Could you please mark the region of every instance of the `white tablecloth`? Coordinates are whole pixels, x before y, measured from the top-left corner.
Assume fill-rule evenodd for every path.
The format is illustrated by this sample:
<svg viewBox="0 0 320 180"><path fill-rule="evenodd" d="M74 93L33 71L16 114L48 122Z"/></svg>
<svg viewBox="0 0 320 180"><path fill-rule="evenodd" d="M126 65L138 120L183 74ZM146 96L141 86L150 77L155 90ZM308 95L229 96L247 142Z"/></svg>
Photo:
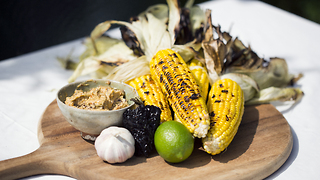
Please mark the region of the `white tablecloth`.
<svg viewBox="0 0 320 180"><path fill-rule="evenodd" d="M250 44L253 49L261 56L267 58L276 56L286 58L290 72L296 74L301 72L305 76L296 84L301 87L305 94L302 100L292 108L286 109L281 106L276 107L286 118L292 128L294 140L292 153L284 165L267 179L320 179L320 173L319 169L320 163L320 121L319 107L320 97L318 93L320 86L320 51L319 47L320 37L320 25L305 19L279 9L258 1L212 1L201 4L202 8L212 9L212 20L215 25L221 24L222 30L228 31L234 36L238 36L246 45ZM55 98L58 89L66 84L72 72L62 69L55 57L66 57L72 49L74 57L81 54L84 49L81 43L83 39L80 39L0 62L0 161L24 155L36 150L39 146L37 135L37 126L40 118L45 109ZM29 179L73 179L65 176L52 175L33 176ZM114 35L119 36L118 30Z"/></svg>

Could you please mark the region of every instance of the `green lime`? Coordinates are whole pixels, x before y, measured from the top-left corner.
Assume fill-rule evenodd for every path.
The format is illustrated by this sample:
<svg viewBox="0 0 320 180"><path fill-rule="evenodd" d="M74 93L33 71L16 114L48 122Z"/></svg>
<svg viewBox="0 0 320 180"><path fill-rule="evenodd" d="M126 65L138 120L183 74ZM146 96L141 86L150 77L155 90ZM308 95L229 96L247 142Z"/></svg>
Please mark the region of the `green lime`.
<svg viewBox="0 0 320 180"><path fill-rule="evenodd" d="M193 150L194 146L194 139L192 135L186 127L182 124L178 122L174 121L169 121L162 123L157 129L154 136L154 141L156 149L159 154L162 158L168 162L173 163L178 163L183 161L187 159L191 154Z"/></svg>

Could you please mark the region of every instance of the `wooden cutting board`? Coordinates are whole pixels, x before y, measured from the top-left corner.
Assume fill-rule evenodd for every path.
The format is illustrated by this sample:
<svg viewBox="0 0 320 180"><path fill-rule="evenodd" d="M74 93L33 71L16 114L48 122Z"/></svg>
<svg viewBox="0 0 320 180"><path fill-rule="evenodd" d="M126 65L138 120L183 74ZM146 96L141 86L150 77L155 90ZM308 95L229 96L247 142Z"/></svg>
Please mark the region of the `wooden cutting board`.
<svg viewBox="0 0 320 180"><path fill-rule="evenodd" d="M138 157L134 157L128 160L124 163L112 165L102 161L97 155L93 144L81 138L80 132L73 128L63 117L55 100L47 108L43 114L39 123L38 134L40 145L39 149L27 155L3 161L0 162L0 179L15 179L40 174L57 174L69 176L78 179L92 179L96 180L109 179L198 179L257 179L262 179L268 176L277 170L287 159L292 149L293 141L290 127L284 117L270 104L254 106L246 106L244 116L238 132L235 138L225 152L218 155L212 156L202 150L200 141L196 141L195 148L191 156L184 162L177 164L172 164L166 163L155 151L150 158Z"/></svg>

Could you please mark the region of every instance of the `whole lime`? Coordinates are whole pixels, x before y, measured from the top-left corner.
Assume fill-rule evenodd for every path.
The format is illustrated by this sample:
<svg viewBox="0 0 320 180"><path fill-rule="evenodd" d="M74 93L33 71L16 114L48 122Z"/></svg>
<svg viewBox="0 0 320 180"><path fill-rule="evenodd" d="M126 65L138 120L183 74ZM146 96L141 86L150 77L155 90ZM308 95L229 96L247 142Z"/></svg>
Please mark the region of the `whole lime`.
<svg viewBox="0 0 320 180"><path fill-rule="evenodd" d="M168 121L163 123L157 128L157 129L155 133L154 138L155 147L159 155L166 161L170 163L178 163L183 161L187 159L191 154L193 150L194 146L194 139L192 135L189 131L184 125L179 122L173 121Z"/></svg>

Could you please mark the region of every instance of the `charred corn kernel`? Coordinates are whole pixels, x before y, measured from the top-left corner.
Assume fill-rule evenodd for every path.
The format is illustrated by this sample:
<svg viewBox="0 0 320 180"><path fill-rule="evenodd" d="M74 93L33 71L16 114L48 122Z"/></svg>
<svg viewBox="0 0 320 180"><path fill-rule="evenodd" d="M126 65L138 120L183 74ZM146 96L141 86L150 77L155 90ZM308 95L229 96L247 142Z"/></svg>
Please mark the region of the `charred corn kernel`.
<svg viewBox="0 0 320 180"><path fill-rule="evenodd" d="M172 120L172 117L170 108L167 99L163 93L162 93L161 89L155 82L152 78L150 74L148 74L136 78L128 82L129 85L136 89L141 99L144 103L144 105L153 105L159 107L161 110L160 120L163 122Z"/></svg>
<svg viewBox="0 0 320 180"><path fill-rule="evenodd" d="M189 61L187 65L199 86L200 88L201 95L205 100L205 101L207 100L207 96L209 91L209 79L206 67L199 61L196 59L191 59L193 60Z"/></svg>
<svg viewBox="0 0 320 180"><path fill-rule="evenodd" d="M187 127L192 134L196 137L205 137L208 131L210 122L208 113L206 105L204 99L200 93L199 87L191 73L186 64L179 54L170 49L162 50L157 52L150 62L150 71L153 78L159 85L166 96L168 101L179 121Z"/></svg>
<svg viewBox="0 0 320 180"><path fill-rule="evenodd" d="M208 100L207 104L210 118L210 129L206 137L202 139L204 150L209 153L213 155L218 154L226 148L230 144L238 130L238 128L241 122L244 109L244 97L243 92L240 87L237 83L229 79L223 79L215 82L211 88L208 96Z"/></svg>

